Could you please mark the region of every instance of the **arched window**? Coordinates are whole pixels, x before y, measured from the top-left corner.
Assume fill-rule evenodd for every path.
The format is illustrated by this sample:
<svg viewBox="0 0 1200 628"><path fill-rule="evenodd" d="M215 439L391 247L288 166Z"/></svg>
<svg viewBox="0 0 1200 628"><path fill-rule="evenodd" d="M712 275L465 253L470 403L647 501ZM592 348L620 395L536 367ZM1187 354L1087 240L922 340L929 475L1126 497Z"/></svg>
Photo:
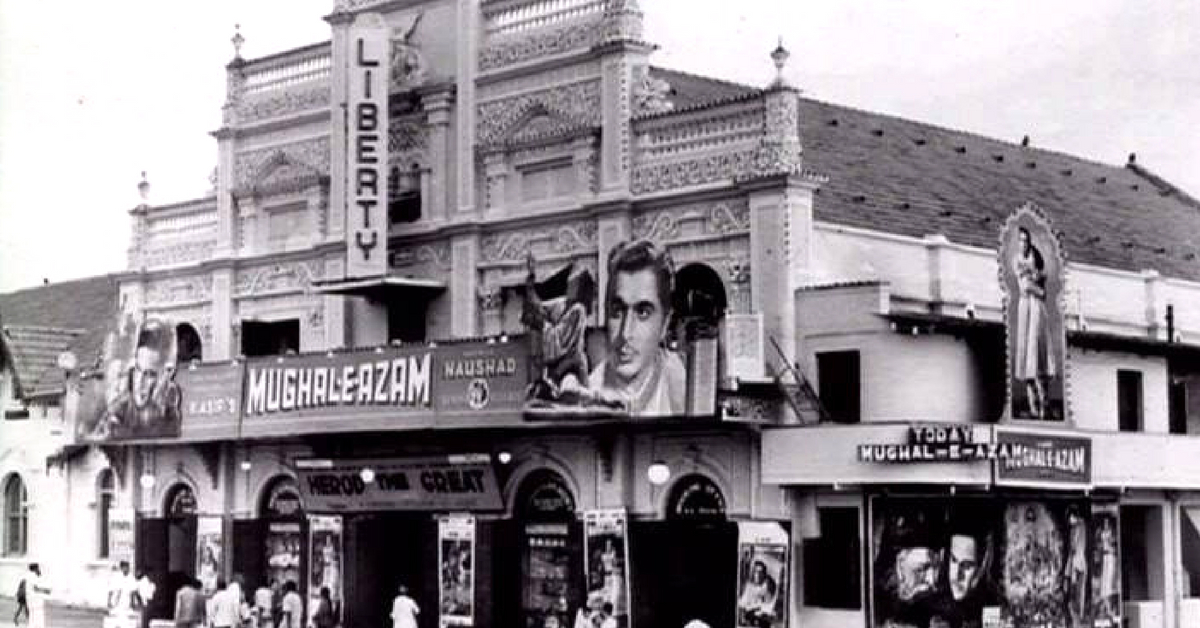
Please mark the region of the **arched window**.
<svg viewBox="0 0 1200 628"><path fill-rule="evenodd" d="M667 518L673 520L690 520L695 521L724 520L726 513L726 502L721 489L709 478L701 474L693 473L680 478L672 488L667 501Z"/></svg>
<svg viewBox="0 0 1200 628"><path fill-rule="evenodd" d="M184 517L196 514L197 508L196 496L190 486L180 483L170 489L164 502L164 515L169 518L176 517Z"/></svg>
<svg viewBox="0 0 1200 628"><path fill-rule="evenodd" d="M98 527L97 536L97 556L101 559L106 559L110 557L109 542L109 524L111 510L115 501L115 483L113 471L105 468L99 475L97 482L96 510Z"/></svg>
<svg viewBox="0 0 1200 628"><path fill-rule="evenodd" d="M4 540L3 555L8 556L21 556L27 553L28 534L28 493L20 476L13 474L8 477L4 485Z"/></svg>
<svg viewBox="0 0 1200 628"><path fill-rule="evenodd" d="M202 341L196 329L190 323L180 323L176 328L177 363L180 365L185 365L193 361L200 361L203 359L202 354Z"/></svg>
<svg viewBox="0 0 1200 628"><path fill-rule="evenodd" d="M680 340L691 340L696 338L711 337L716 333L718 321L725 316L728 305L727 299L721 278L711 267L702 263L693 263L685 266L676 273L675 290L673 297L673 309L680 328L677 332Z"/></svg>

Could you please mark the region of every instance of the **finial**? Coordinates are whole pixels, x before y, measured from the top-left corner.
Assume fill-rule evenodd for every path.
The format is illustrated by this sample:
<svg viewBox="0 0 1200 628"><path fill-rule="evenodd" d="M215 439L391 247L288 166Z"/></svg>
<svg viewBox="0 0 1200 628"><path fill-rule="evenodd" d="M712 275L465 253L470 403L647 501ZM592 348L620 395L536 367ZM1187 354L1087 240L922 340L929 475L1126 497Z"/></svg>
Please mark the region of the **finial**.
<svg viewBox="0 0 1200 628"><path fill-rule="evenodd" d="M1024 135L1022 138L1021 142L1021 146L1024 147L1029 147L1030 145L1030 139L1029 135Z"/></svg>
<svg viewBox="0 0 1200 628"><path fill-rule="evenodd" d="M147 204L149 199L150 185L147 179L147 175L145 171L141 171L141 180L138 184L138 190L143 204Z"/></svg>
<svg viewBox="0 0 1200 628"><path fill-rule="evenodd" d="M787 86L787 82L784 76L784 69L791 53L783 46L782 39L780 35L777 47L772 51L770 55L777 71L777 75L772 85L774 87L780 87Z"/></svg>
<svg viewBox="0 0 1200 628"><path fill-rule="evenodd" d="M1132 152L1128 155L1128 159L1127 161L1128 165L1132 165L1136 164L1136 153Z"/></svg>
<svg viewBox="0 0 1200 628"><path fill-rule="evenodd" d="M235 33L230 40L235 50L235 59L241 59L240 51L245 41L245 39L240 32L240 24L235 24Z"/></svg>

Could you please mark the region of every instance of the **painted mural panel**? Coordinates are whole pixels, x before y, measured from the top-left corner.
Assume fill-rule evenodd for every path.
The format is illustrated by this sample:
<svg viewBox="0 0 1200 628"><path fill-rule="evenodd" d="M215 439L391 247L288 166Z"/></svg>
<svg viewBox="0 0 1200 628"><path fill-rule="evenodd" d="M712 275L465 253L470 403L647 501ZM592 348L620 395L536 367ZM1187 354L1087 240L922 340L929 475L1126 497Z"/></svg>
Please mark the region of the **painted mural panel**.
<svg viewBox="0 0 1200 628"><path fill-rule="evenodd" d="M1119 624L1119 580L1115 509L1078 499L879 497L872 500L872 626L930 628L934 627L1035 626L1050 628L1078 628Z"/></svg>

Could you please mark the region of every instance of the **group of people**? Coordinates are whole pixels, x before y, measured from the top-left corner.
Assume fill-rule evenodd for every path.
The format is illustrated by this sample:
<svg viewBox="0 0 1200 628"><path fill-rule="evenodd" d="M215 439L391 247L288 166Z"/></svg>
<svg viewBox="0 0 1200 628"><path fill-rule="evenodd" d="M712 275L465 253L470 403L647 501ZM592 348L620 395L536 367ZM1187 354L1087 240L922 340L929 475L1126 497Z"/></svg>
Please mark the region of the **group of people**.
<svg viewBox="0 0 1200 628"><path fill-rule="evenodd" d="M295 581L287 581L280 586L277 581L256 589L252 600L247 600L239 574L230 581L218 577L215 591L207 597L198 578L188 578L176 593L174 622L177 628L305 628L304 605ZM328 589L323 587L318 608L314 611L312 624L318 628L332 628L337 625L337 615Z"/></svg>
<svg viewBox="0 0 1200 628"><path fill-rule="evenodd" d="M522 320L530 331L533 372L528 396L534 402L601 407L638 416L661 416L685 414L686 369L678 353L668 348L674 288L674 269L668 253L646 240L620 243L609 253L604 307L607 352L603 359L591 369L585 349L587 321L595 290L589 272L572 268L563 295L544 300L539 297L535 283L535 264L531 253L527 259L526 299Z"/></svg>

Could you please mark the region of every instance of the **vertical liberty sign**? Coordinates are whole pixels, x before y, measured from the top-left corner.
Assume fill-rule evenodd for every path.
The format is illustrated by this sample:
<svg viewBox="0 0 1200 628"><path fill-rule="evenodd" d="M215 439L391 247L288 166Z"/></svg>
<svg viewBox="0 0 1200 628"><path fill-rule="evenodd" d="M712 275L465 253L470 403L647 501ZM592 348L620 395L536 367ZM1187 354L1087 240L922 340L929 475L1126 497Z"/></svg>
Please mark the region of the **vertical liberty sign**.
<svg viewBox="0 0 1200 628"><path fill-rule="evenodd" d="M390 30L378 14L365 14L357 17L349 32L349 52L347 177L348 202L346 211L347 277L379 276L387 272L387 242L388 232L386 199L387 183L387 162L389 47Z"/></svg>

